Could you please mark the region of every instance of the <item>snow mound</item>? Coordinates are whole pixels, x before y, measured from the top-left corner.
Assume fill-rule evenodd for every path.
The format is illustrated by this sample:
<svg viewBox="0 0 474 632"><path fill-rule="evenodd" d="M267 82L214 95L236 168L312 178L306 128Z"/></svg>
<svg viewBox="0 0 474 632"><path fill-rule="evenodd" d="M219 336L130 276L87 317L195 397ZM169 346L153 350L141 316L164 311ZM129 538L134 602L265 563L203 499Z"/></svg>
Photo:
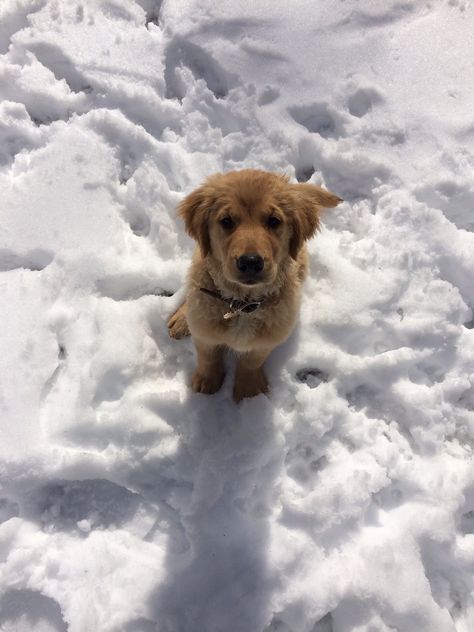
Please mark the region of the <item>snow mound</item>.
<svg viewBox="0 0 474 632"><path fill-rule="evenodd" d="M10 632L393 632L470 632L474 627L474 290L473 147L472 4L461 0L431 3L362 0L286 3L276 0L255 3L140 0L5 0L0 8L0 302L3 327L0 332L0 629ZM175 215L177 202L211 173L250 167L281 171L297 181L323 184L347 201L325 215L323 231L310 243L311 265L297 331L267 363L272 395L233 404L229 379L214 397L192 394L188 383L195 357L191 340L170 341L165 321L179 303L193 246Z"/></svg>

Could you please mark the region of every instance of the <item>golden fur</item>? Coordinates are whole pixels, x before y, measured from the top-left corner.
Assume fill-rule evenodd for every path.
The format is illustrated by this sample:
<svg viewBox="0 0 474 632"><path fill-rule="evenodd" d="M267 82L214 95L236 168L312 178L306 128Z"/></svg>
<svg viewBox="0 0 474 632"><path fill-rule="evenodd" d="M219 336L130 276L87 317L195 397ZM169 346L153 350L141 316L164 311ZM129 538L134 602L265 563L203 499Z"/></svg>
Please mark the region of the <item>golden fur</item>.
<svg viewBox="0 0 474 632"><path fill-rule="evenodd" d="M294 327L299 310L301 287L307 272L307 252L304 242L318 230L321 208L335 206L342 200L335 195L313 184L293 184L284 176L256 170L243 170L213 176L181 202L178 212L185 222L187 232L198 242L188 276L186 301L168 320L169 335L175 339L191 334L197 351L197 366L192 379L192 387L197 392L212 394L219 389L224 379L224 352L230 349L238 353L233 397L236 401L267 392L268 386L262 364L273 349L287 339ZM266 299L255 312L238 314L226 320L224 316L229 310L228 303L200 291L203 287L227 297L250 301ZM237 263L255 255L261 258L263 270L251 268L251 278L245 278Z"/></svg>

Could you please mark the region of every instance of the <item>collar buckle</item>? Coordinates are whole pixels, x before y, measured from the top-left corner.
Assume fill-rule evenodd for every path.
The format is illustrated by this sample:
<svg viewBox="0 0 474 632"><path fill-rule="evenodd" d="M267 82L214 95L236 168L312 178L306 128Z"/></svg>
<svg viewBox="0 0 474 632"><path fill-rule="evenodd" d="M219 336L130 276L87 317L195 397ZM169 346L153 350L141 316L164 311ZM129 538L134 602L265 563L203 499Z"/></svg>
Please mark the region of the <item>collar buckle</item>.
<svg viewBox="0 0 474 632"><path fill-rule="evenodd" d="M243 300L237 299L232 299L229 304L230 311L224 314L224 319L228 320L235 317L240 315L242 313L248 314L253 312L259 308L263 301L258 301L248 302Z"/></svg>
<svg viewBox="0 0 474 632"><path fill-rule="evenodd" d="M229 304L230 311L234 311L246 313L250 313L256 310L261 305L262 301L255 301L249 302L244 300L236 299L232 299Z"/></svg>

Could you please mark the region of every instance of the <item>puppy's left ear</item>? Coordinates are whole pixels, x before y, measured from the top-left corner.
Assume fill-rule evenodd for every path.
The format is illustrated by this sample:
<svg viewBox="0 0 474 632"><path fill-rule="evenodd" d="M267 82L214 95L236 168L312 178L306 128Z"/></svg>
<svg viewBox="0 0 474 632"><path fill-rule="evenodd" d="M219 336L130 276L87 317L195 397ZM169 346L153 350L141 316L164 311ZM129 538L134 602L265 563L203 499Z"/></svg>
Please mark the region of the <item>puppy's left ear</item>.
<svg viewBox="0 0 474 632"><path fill-rule="evenodd" d="M189 235L199 243L203 258L210 253L211 247L208 226L209 216L214 200L209 191L207 186L203 185L184 198L179 205L178 210L178 215L184 219L186 230Z"/></svg>
<svg viewBox="0 0 474 632"><path fill-rule="evenodd" d="M290 242L290 256L295 260L305 240L313 236L319 228L320 224L319 218L322 209L335 207L343 200L336 195L316 185L304 183L291 185L291 190L293 217L293 232Z"/></svg>

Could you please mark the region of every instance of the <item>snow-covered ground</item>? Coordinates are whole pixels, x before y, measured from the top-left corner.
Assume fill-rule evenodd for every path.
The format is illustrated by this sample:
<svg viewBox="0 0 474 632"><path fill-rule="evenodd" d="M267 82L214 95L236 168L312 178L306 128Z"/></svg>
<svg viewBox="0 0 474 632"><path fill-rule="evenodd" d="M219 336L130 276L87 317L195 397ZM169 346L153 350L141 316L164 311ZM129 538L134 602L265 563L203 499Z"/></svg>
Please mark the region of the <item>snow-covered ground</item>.
<svg viewBox="0 0 474 632"><path fill-rule="evenodd" d="M1 0L0 9L0 626L1 632L470 632L474 629L474 123L474 8L471 0L297 0L83 0ZM326 215L322 232L310 244L312 262L297 332L268 361L271 395L233 404L230 379L216 396L193 395L188 384L195 357L191 340L170 341L165 322L182 297L181 289L193 246L175 215L176 204L209 174L246 167L266 168L326 186L347 201Z"/></svg>

